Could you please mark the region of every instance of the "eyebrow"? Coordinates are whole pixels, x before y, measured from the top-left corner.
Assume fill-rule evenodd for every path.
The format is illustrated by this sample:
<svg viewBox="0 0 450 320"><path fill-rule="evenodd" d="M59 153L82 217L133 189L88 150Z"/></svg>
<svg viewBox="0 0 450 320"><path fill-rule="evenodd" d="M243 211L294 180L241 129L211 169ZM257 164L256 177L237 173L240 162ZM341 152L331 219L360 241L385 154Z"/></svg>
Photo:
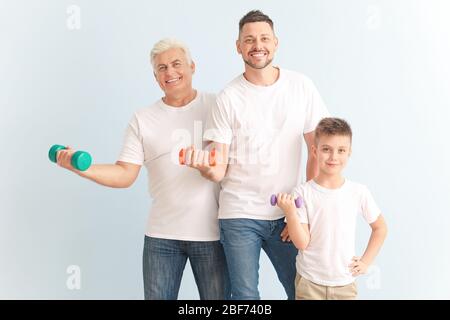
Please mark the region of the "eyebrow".
<svg viewBox="0 0 450 320"><path fill-rule="evenodd" d="M176 62L181 62L181 60L180 59L176 59L172 61L168 64L172 64ZM158 68L162 66L166 66L166 64L158 64L157 66Z"/></svg>
<svg viewBox="0 0 450 320"><path fill-rule="evenodd" d="M254 38L256 37L252 35L248 35L243 38L245 39L250 38ZM259 36L269 36L269 37L272 35L268 34L262 34Z"/></svg>
<svg viewBox="0 0 450 320"><path fill-rule="evenodd" d="M320 146L323 147L327 147L332 148L334 147L325 144ZM348 146L339 146L336 148L348 148Z"/></svg>

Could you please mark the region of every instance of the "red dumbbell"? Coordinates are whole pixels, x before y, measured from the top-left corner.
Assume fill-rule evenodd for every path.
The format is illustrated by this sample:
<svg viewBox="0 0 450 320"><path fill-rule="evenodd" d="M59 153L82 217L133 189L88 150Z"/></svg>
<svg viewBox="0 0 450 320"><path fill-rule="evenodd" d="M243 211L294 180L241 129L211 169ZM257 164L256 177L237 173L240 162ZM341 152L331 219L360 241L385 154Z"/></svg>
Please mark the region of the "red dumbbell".
<svg viewBox="0 0 450 320"><path fill-rule="evenodd" d="M211 166L215 166L216 164L216 151L214 148L210 151L209 156L209 165ZM179 151L179 162L181 165L185 165L186 163L186 148L185 150L184 148Z"/></svg>

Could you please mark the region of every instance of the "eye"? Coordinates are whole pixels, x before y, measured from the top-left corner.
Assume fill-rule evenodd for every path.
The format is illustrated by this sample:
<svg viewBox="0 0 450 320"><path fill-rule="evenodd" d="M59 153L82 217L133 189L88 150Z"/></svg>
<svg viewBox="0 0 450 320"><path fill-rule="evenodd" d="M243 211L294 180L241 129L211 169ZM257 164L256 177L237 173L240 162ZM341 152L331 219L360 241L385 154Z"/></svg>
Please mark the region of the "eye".
<svg viewBox="0 0 450 320"><path fill-rule="evenodd" d="M339 149L339 153L344 153L347 151L344 149Z"/></svg>
<svg viewBox="0 0 450 320"><path fill-rule="evenodd" d="M159 66L158 69L159 72L165 71L167 68L166 66Z"/></svg>
<svg viewBox="0 0 450 320"><path fill-rule="evenodd" d="M181 63L180 62L176 62L172 65L175 67L180 67L181 65Z"/></svg>
<svg viewBox="0 0 450 320"><path fill-rule="evenodd" d="M247 39L244 41L246 44L250 44L253 43L253 39L247 38L249 39Z"/></svg>
<svg viewBox="0 0 450 320"><path fill-rule="evenodd" d="M321 151L325 152L329 152L330 149L327 147L325 147L321 149L323 150Z"/></svg>
<svg viewBox="0 0 450 320"><path fill-rule="evenodd" d="M264 37L263 36L262 41L266 42L270 40L270 38L268 37Z"/></svg>

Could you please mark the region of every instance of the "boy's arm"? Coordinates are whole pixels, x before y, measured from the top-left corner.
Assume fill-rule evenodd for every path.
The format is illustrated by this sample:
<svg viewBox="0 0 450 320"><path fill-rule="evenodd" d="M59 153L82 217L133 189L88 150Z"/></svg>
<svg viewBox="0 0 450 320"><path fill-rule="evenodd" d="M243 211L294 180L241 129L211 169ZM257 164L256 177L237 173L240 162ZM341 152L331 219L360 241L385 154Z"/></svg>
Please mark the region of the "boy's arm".
<svg viewBox="0 0 450 320"><path fill-rule="evenodd" d="M69 147L69 148L58 152L57 159L57 164L62 167L67 169L83 177L102 185L114 188L128 188L134 183L139 173L141 166L134 164L125 162L117 161L116 164L108 164L92 165L85 171L80 171L72 167L71 162L71 157L75 151Z"/></svg>
<svg viewBox="0 0 450 320"><path fill-rule="evenodd" d="M315 131L314 131L304 134L304 139L306 143L307 147L307 152L306 175L306 181L308 181L316 177L317 176L319 171L317 162L313 155L312 147L314 143L314 141ZM283 230L281 234L281 237L283 241L289 240L291 239L290 235L289 226L286 226Z"/></svg>
<svg viewBox="0 0 450 320"><path fill-rule="evenodd" d="M372 230L370 238L366 249L361 259L365 263L368 265L372 264L382 245L386 237L387 233L387 227L383 216L380 214L376 221L370 224Z"/></svg>
<svg viewBox="0 0 450 320"><path fill-rule="evenodd" d="M309 225L301 222L298 214L294 211L292 212L285 212L289 233L290 240L293 242L297 249L301 250L305 250L309 244L310 238Z"/></svg>
<svg viewBox="0 0 450 320"><path fill-rule="evenodd" d="M372 230L371 234L366 250L361 258L355 257L353 259L353 263L349 265L353 276L364 274L375 259L386 237L387 233L387 226L385 222L384 217L380 214L375 222L371 223L370 226Z"/></svg>
<svg viewBox="0 0 450 320"><path fill-rule="evenodd" d="M230 145L226 144L213 142L208 146L210 150L215 149L215 165L211 166L209 162L210 152L205 150L198 150L191 147L186 149L186 165L187 165L198 170L204 178L208 179L214 182L220 182L224 177L226 173L228 166L228 157L229 149Z"/></svg>
<svg viewBox="0 0 450 320"><path fill-rule="evenodd" d="M306 181L308 181L316 177L318 173L318 165L316 160L313 155L312 146L314 145L314 141L315 131L314 131L304 134L304 139L306 143L307 147L307 154L306 175Z"/></svg>
<svg viewBox="0 0 450 320"><path fill-rule="evenodd" d="M300 216L298 215L293 196L285 194L277 194L277 204L283 211L285 213L289 235L290 240L293 242L297 249L301 250L305 250L309 244L310 238L309 225L301 222Z"/></svg>

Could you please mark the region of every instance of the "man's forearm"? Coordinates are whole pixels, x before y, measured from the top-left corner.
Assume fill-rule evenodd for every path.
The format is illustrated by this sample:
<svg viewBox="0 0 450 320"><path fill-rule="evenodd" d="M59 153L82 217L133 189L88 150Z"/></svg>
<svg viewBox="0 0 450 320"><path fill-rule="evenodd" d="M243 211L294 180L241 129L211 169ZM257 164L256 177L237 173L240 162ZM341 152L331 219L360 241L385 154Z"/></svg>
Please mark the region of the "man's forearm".
<svg viewBox="0 0 450 320"><path fill-rule="evenodd" d="M226 165L217 164L216 166L208 168L208 170L199 170L202 176L207 179L214 182L218 183L219 182L224 178L226 171Z"/></svg>
<svg viewBox="0 0 450 320"><path fill-rule="evenodd" d="M132 182L128 177L125 169L119 165L115 164L101 164L97 165L92 165L88 170L81 172L77 172L79 176L83 177L99 184L113 188L126 188L130 186Z"/></svg>
<svg viewBox="0 0 450 320"><path fill-rule="evenodd" d="M314 178L318 175L318 165L316 159L311 155L309 155L308 158L306 166L306 181L308 181Z"/></svg>

